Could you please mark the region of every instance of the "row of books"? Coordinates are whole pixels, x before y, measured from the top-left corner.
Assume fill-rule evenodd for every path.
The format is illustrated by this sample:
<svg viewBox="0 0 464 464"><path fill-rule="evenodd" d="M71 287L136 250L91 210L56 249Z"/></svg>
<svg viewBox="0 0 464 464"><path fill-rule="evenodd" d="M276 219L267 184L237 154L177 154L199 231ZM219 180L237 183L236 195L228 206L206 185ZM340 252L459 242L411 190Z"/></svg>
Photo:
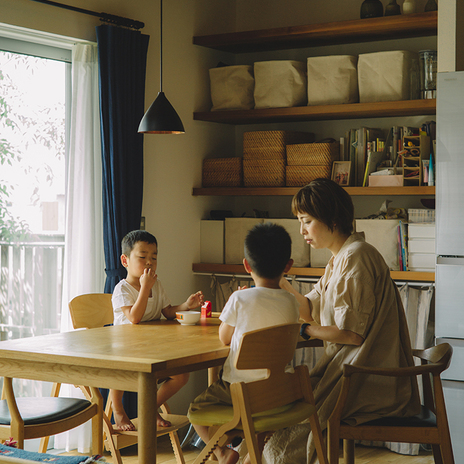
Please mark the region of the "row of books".
<svg viewBox="0 0 464 464"><path fill-rule="evenodd" d="M369 175L377 170L380 164L386 161L390 161L390 166L397 166L399 160L397 155L403 151L403 137L418 135L423 132L430 136L431 140L435 139L436 126L434 120L423 124L421 127L399 126L393 126L389 129L385 129L365 127L347 130L344 137L340 138L340 161L351 161L350 182L350 186L367 186Z"/></svg>

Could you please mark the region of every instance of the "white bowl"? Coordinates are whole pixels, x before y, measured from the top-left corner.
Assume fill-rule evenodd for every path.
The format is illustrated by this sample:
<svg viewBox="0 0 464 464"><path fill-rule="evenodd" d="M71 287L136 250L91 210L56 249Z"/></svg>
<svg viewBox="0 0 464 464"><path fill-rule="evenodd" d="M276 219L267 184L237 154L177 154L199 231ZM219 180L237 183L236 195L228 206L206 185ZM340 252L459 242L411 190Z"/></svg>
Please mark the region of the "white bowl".
<svg viewBox="0 0 464 464"><path fill-rule="evenodd" d="M201 316L201 312L197 311L178 311L180 312L176 312L176 317L178 322L182 325L194 325L199 321Z"/></svg>

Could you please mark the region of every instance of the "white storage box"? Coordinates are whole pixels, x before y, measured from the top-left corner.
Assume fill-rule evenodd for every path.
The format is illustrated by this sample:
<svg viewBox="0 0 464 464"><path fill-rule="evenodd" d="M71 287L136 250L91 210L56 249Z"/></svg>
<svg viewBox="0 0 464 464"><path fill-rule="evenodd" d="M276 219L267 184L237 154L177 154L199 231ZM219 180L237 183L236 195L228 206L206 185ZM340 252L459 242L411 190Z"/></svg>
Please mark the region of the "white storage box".
<svg viewBox="0 0 464 464"><path fill-rule="evenodd" d="M407 211L408 213L408 223L435 223L435 210L433 209L418 208L418 209L409 208Z"/></svg>
<svg viewBox="0 0 464 464"><path fill-rule="evenodd" d="M357 56L343 55L311 57L307 58L308 101L308 105L321 105L336 104L357 103L359 100L357 70Z"/></svg>
<svg viewBox="0 0 464 464"><path fill-rule="evenodd" d="M430 253L435 254L435 239L414 239L408 238L408 251L415 253Z"/></svg>
<svg viewBox="0 0 464 464"><path fill-rule="evenodd" d="M418 59L418 54L413 52L405 51L388 51L374 53L360 54L358 60L358 75L359 97L361 103L368 102L394 101L411 99L411 69L417 65Z"/></svg>
<svg viewBox="0 0 464 464"><path fill-rule="evenodd" d="M409 270L427 270L433 272L435 268L436 255L432 253L413 253L409 252L408 255L408 264Z"/></svg>
<svg viewBox="0 0 464 464"><path fill-rule="evenodd" d="M213 263L224 264L224 221L220 220L202 220L200 223L200 262L205 263Z"/></svg>
<svg viewBox="0 0 464 464"><path fill-rule="evenodd" d="M380 253L383 257L390 270L399 270L398 235L398 230L399 220L391 219L356 219L355 224L356 232L364 232L366 242L374 246Z"/></svg>
<svg viewBox="0 0 464 464"><path fill-rule="evenodd" d="M255 108L268 108L287 107L302 106L307 104L307 89L306 66L304 62L288 60L278 60L276 61L266 61L254 63L254 73L255 83L254 94Z"/></svg>
<svg viewBox="0 0 464 464"><path fill-rule="evenodd" d="M321 249L315 249L311 247L310 253L310 257L311 267L314 268L325 268L327 265L329 261L332 256L332 253L327 248Z"/></svg>
<svg viewBox="0 0 464 464"><path fill-rule="evenodd" d="M256 224L264 222L264 220L260 218L225 218L225 264L242 264L244 257L244 240L249 230L253 228Z"/></svg>
<svg viewBox="0 0 464 464"><path fill-rule="evenodd" d="M254 108L254 85L253 68L249 65L237 65L233 66L226 66L209 69L212 105L212 111L221 110L246 110Z"/></svg>
<svg viewBox="0 0 464 464"><path fill-rule="evenodd" d="M408 226L408 235L409 239L420 238L430 238L435 239L435 223L419 223L411 224L411 222Z"/></svg>
<svg viewBox="0 0 464 464"><path fill-rule="evenodd" d="M286 229L290 236L292 241L292 253L291 258L294 260L293 267L307 267L310 263L310 246L304 239L300 232L300 222L296 219L279 219L272 218L264 220L267 222L271 222L282 226Z"/></svg>

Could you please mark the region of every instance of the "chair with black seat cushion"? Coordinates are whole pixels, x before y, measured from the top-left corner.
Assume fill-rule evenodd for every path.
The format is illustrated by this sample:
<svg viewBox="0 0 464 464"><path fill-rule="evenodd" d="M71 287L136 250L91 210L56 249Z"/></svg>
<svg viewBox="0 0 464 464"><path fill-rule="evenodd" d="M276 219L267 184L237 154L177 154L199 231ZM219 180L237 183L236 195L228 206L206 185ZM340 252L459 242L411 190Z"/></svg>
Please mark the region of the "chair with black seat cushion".
<svg viewBox="0 0 464 464"><path fill-rule="evenodd" d="M103 415L103 400L98 389L94 388L89 389L89 399L48 397L15 397L12 378L4 377L3 382L2 400L0 402L0 440L4 441L11 438L17 442L17 447L23 449L25 439L40 438L61 433L76 427L92 419L92 454L101 454L103 447L102 433ZM41 448L40 452L47 451Z"/></svg>
<svg viewBox="0 0 464 464"><path fill-rule="evenodd" d="M91 294L84 294L76 297L69 302L69 306L72 322L75 329L85 328L89 329L102 327L112 324L114 319L112 303L111 301L112 295L103 293L95 293ZM108 398L103 415L104 443L106 448L111 454L117 464L122 464L122 458L119 450L138 443L138 431L125 431L115 430L111 424L112 408L110 398ZM186 416L171 414L167 405L163 404L160 409L163 418L171 422L172 427L157 428L157 436L169 434L177 464L185 464L185 462L177 432L179 429L188 425L189 421ZM136 418L131 420L135 427L138 428L138 420ZM88 387L80 386L84 393L88 395Z"/></svg>
<svg viewBox="0 0 464 464"><path fill-rule="evenodd" d="M262 460L256 436L257 433L266 433L268 438L277 430L308 420L313 434L319 463L323 464L327 463L326 452L310 382L308 367L304 365L296 367L294 373L286 372L286 367L293 358L299 334L300 324L285 324L248 332L243 335L236 360L236 369L267 369L269 373L268 378L247 383L239 382L230 384L232 406L209 406L190 413L189 417L192 424L210 427L210 439L193 464L205 463L217 446L223 447L229 443L237 436L244 437L252 464L261 464Z"/></svg>
<svg viewBox="0 0 464 464"><path fill-rule="evenodd" d="M407 443L432 444L435 464L454 464L454 459L440 374L449 367L452 354L452 348L447 342L424 350L413 350L413 356L421 360L421 365L402 368L368 368L357 366L345 365L343 369L343 383L336 407L328 420L328 451L330 464L337 464L339 460L339 451L340 439L343 439L344 464L354 464L354 440L383 441ZM341 420L342 414L350 390L350 378L354 375L406 376L422 376L423 402L420 413L416 416L404 418L396 417L387 417L378 419L358 425L351 426Z"/></svg>

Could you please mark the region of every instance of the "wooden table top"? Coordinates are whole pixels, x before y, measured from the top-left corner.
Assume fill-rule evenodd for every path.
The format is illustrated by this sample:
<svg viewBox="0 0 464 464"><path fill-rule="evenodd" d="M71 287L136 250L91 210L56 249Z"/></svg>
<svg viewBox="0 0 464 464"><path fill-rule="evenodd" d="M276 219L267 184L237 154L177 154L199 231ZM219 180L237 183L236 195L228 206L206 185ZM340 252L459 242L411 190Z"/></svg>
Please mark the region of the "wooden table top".
<svg viewBox="0 0 464 464"><path fill-rule="evenodd" d="M223 345L218 338L219 319L213 318L205 322L201 322L194 326L183 326L176 321L156 321L134 325L130 324L100 328L80 330L0 342L0 358L12 360L80 366L104 369L116 369L131 372L151 372L173 370L189 365L194 366L203 362L210 362L214 360L223 361L228 355L229 347Z"/></svg>

